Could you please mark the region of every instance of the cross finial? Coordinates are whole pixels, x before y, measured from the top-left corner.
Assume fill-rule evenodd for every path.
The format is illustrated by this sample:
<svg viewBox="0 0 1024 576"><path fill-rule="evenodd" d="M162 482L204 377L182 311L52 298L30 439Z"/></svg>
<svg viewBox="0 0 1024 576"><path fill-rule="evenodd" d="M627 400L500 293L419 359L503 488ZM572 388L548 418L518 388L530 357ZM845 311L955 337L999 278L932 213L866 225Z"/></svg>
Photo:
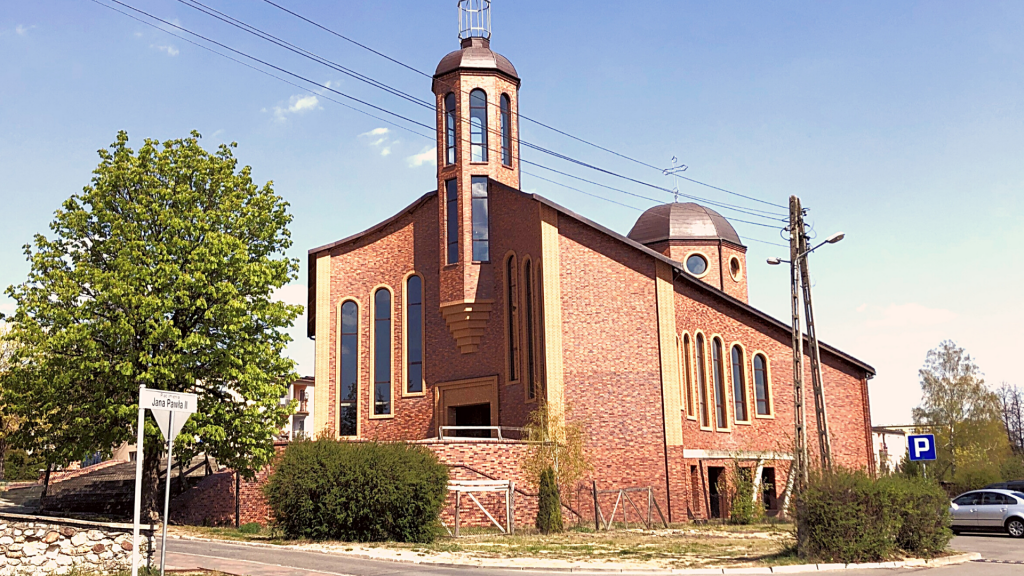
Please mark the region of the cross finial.
<svg viewBox="0 0 1024 576"><path fill-rule="evenodd" d="M664 175L673 177L673 184L674 202L678 202L679 195L678 180L678 174L687 170L688 166L679 164L676 155L671 158L672 166L663 170Z"/></svg>

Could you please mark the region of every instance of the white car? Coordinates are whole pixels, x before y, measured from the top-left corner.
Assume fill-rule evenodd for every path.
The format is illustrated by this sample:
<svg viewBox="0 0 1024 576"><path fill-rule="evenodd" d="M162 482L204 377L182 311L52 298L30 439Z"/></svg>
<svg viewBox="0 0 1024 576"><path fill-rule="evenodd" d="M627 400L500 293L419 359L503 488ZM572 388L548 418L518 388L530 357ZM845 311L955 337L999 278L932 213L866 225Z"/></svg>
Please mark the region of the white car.
<svg viewBox="0 0 1024 576"><path fill-rule="evenodd" d="M951 528L955 535L964 532L1005 532L1016 538L1024 537L1024 493L1002 489L984 489L964 493L953 500L950 509L952 520Z"/></svg>

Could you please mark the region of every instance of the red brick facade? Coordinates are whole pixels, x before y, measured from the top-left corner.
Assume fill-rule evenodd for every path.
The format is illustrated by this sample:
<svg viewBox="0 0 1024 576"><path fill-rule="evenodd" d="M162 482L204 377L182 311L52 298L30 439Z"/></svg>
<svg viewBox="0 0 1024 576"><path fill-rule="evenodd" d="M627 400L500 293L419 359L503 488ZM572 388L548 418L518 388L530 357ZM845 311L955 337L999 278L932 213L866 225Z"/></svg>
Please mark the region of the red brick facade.
<svg viewBox="0 0 1024 576"><path fill-rule="evenodd" d="M748 306L745 248L731 239L667 240L647 248L539 197L519 191L518 148L511 166L502 162L500 118L496 106L501 93L511 96L513 142L518 134L518 78L506 67L466 65L442 72L434 81L438 107L438 186L392 218L367 231L309 252L309 335L317 340L317 432L339 436L339 314L343 301L358 303L358 348L346 358L358 362L358 439L421 441L438 436L438 427L466 421L469 407L488 406L489 426L520 427L541 400L586 424L588 450L599 489L652 486L657 503L673 522L709 515L712 475L730 476L735 462L744 467L766 466L781 498L787 480L793 432L792 360L789 327ZM846 467L872 468L870 418L866 382L873 368L837 350L823 346L824 380L835 462ZM456 473L516 479L521 444L482 443L430 445ZM390 292L390 413L374 414L371 395L382 375L375 368L375 332L373 298L381 288ZM407 392L407 280L414 273L423 280L423 393ZM467 150L471 137L466 116L470 91L478 88L488 93L489 161L473 162ZM697 396L697 334L704 342L703 360L710 421L706 428L687 408L687 395ZM459 149L454 163L447 163L444 99L450 89L457 95ZM768 414L757 415L754 357L759 354L767 361ZM474 236L475 206L469 183L473 176L488 176L482 229ZM727 414L724 423L715 423L714 346L721 346L721 398ZM709 269L699 277L691 276L680 261L693 251L704 254ZM735 374L742 374L747 419L738 419ZM472 244L486 237L490 257L475 262ZM812 410L808 415L811 455L818 453ZM457 239L458 263L447 263L450 239ZM448 201L445 181L456 179L456 199ZM592 501L579 504L581 514L593 516ZM732 351L735 346L743 367L734 373ZM507 257L514 256L513 279L507 273ZM672 345L673 340L688 344L685 355ZM449 388L472 387L472 391L449 394ZM526 392L532 375L537 399Z"/></svg>

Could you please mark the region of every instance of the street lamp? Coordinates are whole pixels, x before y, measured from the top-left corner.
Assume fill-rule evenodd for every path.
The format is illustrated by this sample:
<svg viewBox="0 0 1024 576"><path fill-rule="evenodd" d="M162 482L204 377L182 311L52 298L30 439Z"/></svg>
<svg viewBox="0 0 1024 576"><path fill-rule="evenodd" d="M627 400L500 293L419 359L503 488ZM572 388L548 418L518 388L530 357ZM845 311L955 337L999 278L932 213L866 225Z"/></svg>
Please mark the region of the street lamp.
<svg viewBox="0 0 1024 576"><path fill-rule="evenodd" d="M821 243L814 247L800 254L797 258L803 258L812 252L825 245L826 244L833 244L837 243L845 238L845 233L841 232L837 232L827 238ZM766 260L769 265L778 265L782 263L790 263L790 261L777 257L771 257Z"/></svg>

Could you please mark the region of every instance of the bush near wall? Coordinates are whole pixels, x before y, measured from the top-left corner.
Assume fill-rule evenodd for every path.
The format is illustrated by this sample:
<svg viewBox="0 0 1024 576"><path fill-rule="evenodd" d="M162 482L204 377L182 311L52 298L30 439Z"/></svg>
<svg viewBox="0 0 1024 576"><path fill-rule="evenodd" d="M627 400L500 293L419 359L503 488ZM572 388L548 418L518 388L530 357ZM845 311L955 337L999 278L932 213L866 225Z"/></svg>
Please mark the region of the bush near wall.
<svg viewBox="0 0 1024 576"><path fill-rule="evenodd" d="M944 550L951 537L948 514L949 500L939 485L927 479L890 476L875 480L861 471L840 470L833 473L821 473L813 476L806 491L798 497L797 508L798 519L807 529L807 555L822 560L850 563L887 560L903 553L918 556L931 556Z"/></svg>
<svg viewBox="0 0 1024 576"><path fill-rule="evenodd" d="M427 449L407 444L351 443L323 439L292 442L284 452L265 488L265 494L276 521L288 536L318 540L431 542L440 532L439 516L447 495L448 469Z"/></svg>

